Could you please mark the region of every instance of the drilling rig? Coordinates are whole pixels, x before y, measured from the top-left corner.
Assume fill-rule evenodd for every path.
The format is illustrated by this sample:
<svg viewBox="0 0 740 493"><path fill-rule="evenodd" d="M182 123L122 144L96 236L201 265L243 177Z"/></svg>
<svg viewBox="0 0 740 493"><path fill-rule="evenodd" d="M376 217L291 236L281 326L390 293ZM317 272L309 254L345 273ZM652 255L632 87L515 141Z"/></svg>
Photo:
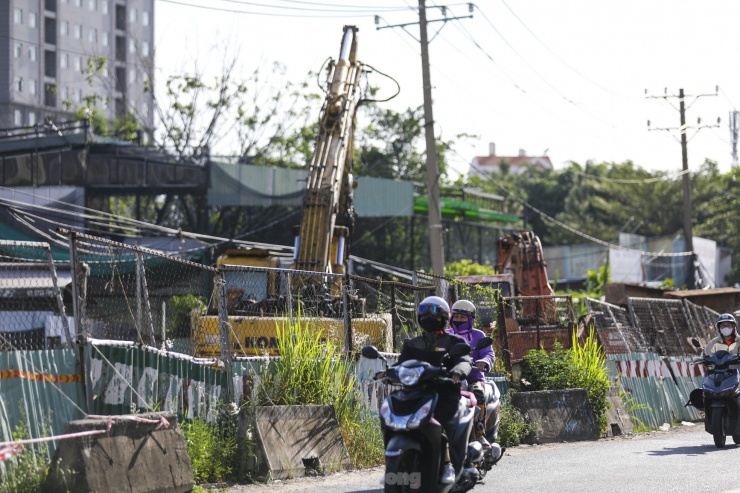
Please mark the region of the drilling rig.
<svg viewBox="0 0 740 493"><path fill-rule="evenodd" d="M280 273L272 269L281 265L280 259L261 249L228 249L217 261L217 267L227 269L231 266L265 267L264 272L225 271L228 319L232 332L232 351L243 354L275 353L275 321L286 321L286 314L300 311L299 305L320 316L313 323L319 328L337 332L342 324L342 283L347 280L335 274L347 274L348 242L354 223L353 190L355 186L352 173L356 111L361 101L360 80L364 65L357 60L358 29L354 26L344 26L339 58L329 64L325 99L319 116L319 127L314 151L308 166L308 177L302 204L302 217L295 236L293 260L289 268L295 272L287 283L280 281ZM214 345L200 342L219 333L216 306L211 306L209 315L193 317L195 354L201 356L215 355L220 349ZM388 340L391 331L389 317L375 316L371 318L359 317L351 320L354 332L371 336L375 341ZM246 275L258 280L255 288L245 289L243 280Z"/></svg>

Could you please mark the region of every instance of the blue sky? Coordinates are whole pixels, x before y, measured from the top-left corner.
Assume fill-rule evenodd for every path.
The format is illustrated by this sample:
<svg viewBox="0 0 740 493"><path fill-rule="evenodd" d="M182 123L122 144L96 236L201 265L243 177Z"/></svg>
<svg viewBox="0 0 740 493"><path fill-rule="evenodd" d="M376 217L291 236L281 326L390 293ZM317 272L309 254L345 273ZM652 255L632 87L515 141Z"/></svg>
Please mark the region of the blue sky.
<svg viewBox="0 0 740 493"><path fill-rule="evenodd" d="M462 132L480 136L459 145L452 166L458 172L465 172L472 157L488 154L489 142L495 142L498 155L516 155L522 148L530 155L548 154L557 169L568 161L622 161L630 159L645 169L678 172L682 166L678 131L647 131L648 118L654 127L679 127L678 99L645 99L645 89L651 95L677 95L681 87L687 95L708 95L699 98L687 97L687 124L696 127L699 116L705 126L721 118L720 128L688 129L689 169L696 170L706 157L718 162L722 171L729 170L732 158L728 116L740 103L740 67L736 53L740 43L740 2L729 0L704 1L674 0L625 0L618 2L583 0L479 0L470 19L429 24L430 37L442 27L429 46L436 134L447 140ZM328 57L337 58L344 24L359 26L359 59L398 80L402 93L385 106L398 111L423 104L418 27L376 29L374 15L381 16L380 26L416 22L418 0L155 0L156 77L159 88L167 75L191 69L194 61L209 73L219 73L223 59L238 56L240 71L246 78L255 68L280 62L286 65L290 79L299 82L310 70L317 71ZM440 5L448 5L447 16L469 16L467 3L427 2L429 20L441 18ZM396 88L387 83L388 94Z"/></svg>

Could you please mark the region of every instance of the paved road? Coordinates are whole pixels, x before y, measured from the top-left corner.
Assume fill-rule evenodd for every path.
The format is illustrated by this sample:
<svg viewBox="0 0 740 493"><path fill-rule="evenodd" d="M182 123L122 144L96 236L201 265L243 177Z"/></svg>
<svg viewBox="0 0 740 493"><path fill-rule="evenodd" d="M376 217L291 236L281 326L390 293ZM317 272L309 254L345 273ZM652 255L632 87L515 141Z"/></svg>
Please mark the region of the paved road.
<svg viewBox="0 0 740 493"><path fill-rule="evenodd" d="M591 442L552 444L533 446L522 445L508 450L503 460L491 471L484 484L476 486L472 491L476 493L510 492L515 491L536 492L604 493L642 491L657 492L685 492L740 493L740 475L737 470L740 463L740 447L733 445L730 438L727 448L717 449L714 445L711 436L703 431L703 424L699 423L695 426L678 426L667 432L654 432ZM304 478L261 485L235 486L228 489L228 493L264 493L268 491L282 493L314 492L331 493L382 493L379 482L384 471L379 468L336 474L320 478Z"/></svg>

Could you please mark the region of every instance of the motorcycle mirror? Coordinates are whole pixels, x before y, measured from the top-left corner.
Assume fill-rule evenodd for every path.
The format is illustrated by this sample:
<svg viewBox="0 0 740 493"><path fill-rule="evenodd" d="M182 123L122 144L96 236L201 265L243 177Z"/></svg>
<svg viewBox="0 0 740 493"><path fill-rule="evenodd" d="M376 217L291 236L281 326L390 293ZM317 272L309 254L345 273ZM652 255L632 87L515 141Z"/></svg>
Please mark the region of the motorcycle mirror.
<svg viewBox="0 0 740 493"><path fill-rule="evenodd" d="M493 342L493 340L490 336L486 336L480 339L479 339L475 346L474 350L478 350L491 346Z"/></svg>
<svg viewBox="0 0 740 493"><path fill-rule="evenodd" d="M696 338L691 338L691 341L692 345L698 349L702 348L701 347L701 345L698 339Z"/></svg>
<svg viewBox="0 0 740 493"><path fill-rule="evenodd" d="M377 348L373 346L364 346L361 350L361 355L369 359L377 359L379 358L384 360Z"/></svg>
<svg viewBox="0 0 740 493"><path fill-rule="evenodd" d="M458 343L453 345L448 354L451 358L455 358L463 356L468 354L472 351L469 345L465 343Z"/></svg>

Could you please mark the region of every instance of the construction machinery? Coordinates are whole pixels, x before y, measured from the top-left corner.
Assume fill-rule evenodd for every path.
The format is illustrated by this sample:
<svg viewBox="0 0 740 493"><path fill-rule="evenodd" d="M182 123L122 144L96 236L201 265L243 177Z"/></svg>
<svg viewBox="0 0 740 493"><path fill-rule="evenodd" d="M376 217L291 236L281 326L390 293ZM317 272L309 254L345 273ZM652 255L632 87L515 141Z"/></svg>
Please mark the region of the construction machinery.
<svg viewBox="0 0 740 493"><path fill-rule="evenodd" d="M288 322L293 314L310 315L314 325L330 332L341 334L344 329L343 313L346 309L346 302L341 295L349 256L347 239L351 236L354 223L352 162L356 111L361 100L360 81L364 66L357 59L357 26L344 26L339 58L329 63L326 95L320 115L318 133L314 151L308 167L307 183L302 205L302 218L295 237L294 254L289 273L273 269L237 270L229 266L265 267L272 268L283 266L281 259L262 249L230 249L216 263L225 272L227 308L232 336L232 351L242 354L276 353L276 322ZM217 314L193 317L195 353L201 357L219 352L216 336L220 333ZM390 317L381 315L365 318L361 315L351 320L354 333L365 334L377 344L385 346L390 333Z"/></svg>

